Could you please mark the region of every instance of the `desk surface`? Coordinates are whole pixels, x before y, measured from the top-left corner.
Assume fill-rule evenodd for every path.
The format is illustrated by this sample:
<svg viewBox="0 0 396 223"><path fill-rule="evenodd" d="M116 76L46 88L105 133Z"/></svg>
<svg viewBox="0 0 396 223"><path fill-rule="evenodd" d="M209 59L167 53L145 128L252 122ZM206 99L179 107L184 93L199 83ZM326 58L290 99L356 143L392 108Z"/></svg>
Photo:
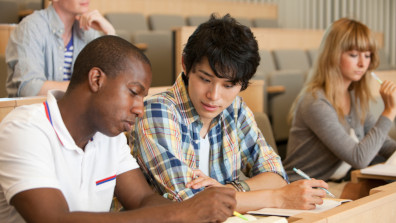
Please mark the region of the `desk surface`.
<svg viewBox="0 0 396 223"><path fill-rule="evenodd" d="M381 222L393 222L396 217L396 212L394 211L396 208L396 182L372 189L370 195L366 197L350 202L341 205L337 207L318 214L305 213L290 217L287 222L303 223L308 222L326 223L351 222L363 223Z"/></svg>
<svg viewBox="0 0 396 223"><path fill-rule="evenodd" d="M388 176L376 175L366 174L362 174L360 170L355 170L351 172L351 182L353 183L357 183L363 180L371 179L386 180L396 180L396 177Z"/></svg>

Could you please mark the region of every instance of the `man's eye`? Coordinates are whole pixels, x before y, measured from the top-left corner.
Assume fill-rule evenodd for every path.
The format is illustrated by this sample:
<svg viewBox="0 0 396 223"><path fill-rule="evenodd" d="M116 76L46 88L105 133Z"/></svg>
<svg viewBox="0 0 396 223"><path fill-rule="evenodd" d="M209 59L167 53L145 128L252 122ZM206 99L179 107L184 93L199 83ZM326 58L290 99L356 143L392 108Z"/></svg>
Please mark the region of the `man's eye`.
<svg viewBox="0 0 396 223"><path fill-rule="evenodd" d="M206 82L211 82L207 79L202 77L200 77L201 79L202 80Z"/></svg>

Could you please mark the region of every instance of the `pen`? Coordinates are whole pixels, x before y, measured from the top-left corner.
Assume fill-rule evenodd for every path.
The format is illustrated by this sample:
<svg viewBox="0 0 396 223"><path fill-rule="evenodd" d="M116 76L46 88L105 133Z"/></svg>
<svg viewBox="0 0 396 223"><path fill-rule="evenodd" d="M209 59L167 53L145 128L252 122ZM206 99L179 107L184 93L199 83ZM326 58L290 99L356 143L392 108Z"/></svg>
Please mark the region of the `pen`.
<svg viewBox="0 0 396 223"><path fill-rule="evenodd" d="M311 179L309 176L299 169L296 169L294 166L293 170L299 175L304 178L308 180L312 180ZM327 194L334 198L336 197L331 193L331 192L324 188L320 187L318 188L324 190Z"/></svg>
<svg viewBox="0 0 396 223"><path fill-rule="evenodd" d="M234 210L233 215L234 215L244 220L249 221L246 217L239 213L235 211Z"/></svg>
<svg viewBox="0 0 396 223"><path fill-rule="evenodd" d="M376 79L381 85L383 82L374 72L371 72L371 74L375 80Z"/></svg>

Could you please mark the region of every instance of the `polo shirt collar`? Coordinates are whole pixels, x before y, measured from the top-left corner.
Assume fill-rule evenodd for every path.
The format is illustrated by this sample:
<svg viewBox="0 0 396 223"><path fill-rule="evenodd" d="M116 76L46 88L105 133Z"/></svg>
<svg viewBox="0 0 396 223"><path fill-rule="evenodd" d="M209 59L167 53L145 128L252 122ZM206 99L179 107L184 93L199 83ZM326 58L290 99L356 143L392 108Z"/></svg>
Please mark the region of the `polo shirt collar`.
<svg viewBox="0 0 396 223"><path fill-rule="evenodd" d="M57 100L63 97L65 92L56 90L52 90L48 92L47 99L48 107L50 111L52 121L52 125L61 142L62 143L64 148L70 150L75 150L80 153L84 153L84 152L81 148L76 145L74 140L70 134L63 121L57 102Z"/></svg>

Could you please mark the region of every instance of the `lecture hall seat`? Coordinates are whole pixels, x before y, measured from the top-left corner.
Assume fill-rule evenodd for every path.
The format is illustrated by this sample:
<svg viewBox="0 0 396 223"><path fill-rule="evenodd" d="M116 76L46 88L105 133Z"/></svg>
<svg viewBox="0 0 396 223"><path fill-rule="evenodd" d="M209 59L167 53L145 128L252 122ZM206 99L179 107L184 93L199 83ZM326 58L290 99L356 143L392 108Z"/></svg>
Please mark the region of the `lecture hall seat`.
<svg viewBox="0 0 396 223"><path fill-rule="evenodd" d="M131 42L133 42L133 37L134 33L142 31L147 31L149 30L147 21L143 14L139 13L125 12L114 12L110 13L105 13L105 18L112 24L116 31L117 35Z"/></svg>
<svg viewBox="0 0 396 223"><path fill-rule="evenodd" d="M19 22L19 17L18 13L19 9L18 8L18 2L16 1L0 1L0 23L8 23L10 24Z"/></svg>
<svg viewBox="0 0 396 223"><path fill-rule="evenodd" d="M5 61L5 56L1 54L0 55L0 96L1 98L9 96L8 95L6 89L6 82L8 74L7 73L7 65Z"/></svg>
<svg viewBox="0 0 396 223"><path fill-rule="evenodd" d="M253 18L252 21L253 27L262 28L279 28L279 25L277 19L261 18Z"/></svg>
<svg viewBox="0 0 396 223"><path fill-rule="evenodd" d="M208 16L204 16L196 15L194 16L188 16L186 20L188 26L197 26L209 20L209 14Z"/></svg>

